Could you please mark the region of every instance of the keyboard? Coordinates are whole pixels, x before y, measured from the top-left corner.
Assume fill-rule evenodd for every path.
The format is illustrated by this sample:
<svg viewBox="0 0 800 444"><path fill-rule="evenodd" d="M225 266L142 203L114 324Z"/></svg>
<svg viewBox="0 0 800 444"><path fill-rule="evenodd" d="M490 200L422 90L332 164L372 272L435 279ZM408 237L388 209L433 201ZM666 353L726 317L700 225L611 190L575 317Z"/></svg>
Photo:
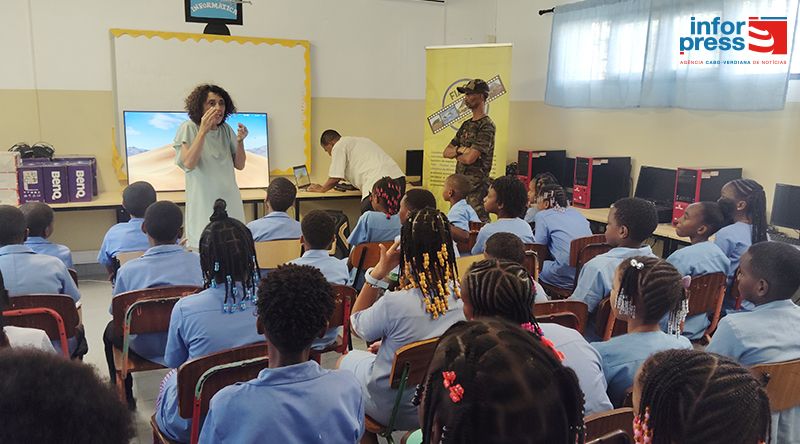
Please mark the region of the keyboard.
<svg viewBox="0 0 800 444"><path fill-rule="evenodd" d="M768 232L768 236L769 240L781 242L786 243L797 246L800 246L800 239L788 236L786 234L773 232Z"/></svg>

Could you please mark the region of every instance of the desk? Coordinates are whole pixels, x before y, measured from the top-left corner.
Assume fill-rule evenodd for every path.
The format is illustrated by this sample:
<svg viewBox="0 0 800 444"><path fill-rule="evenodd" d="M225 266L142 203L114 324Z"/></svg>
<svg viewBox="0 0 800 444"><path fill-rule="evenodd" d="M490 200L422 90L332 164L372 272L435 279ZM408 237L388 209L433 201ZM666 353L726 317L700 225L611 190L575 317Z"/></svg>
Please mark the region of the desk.
<svg viewBox="0 0 800 444"><path fill-rule="evenodd" d="M360 202L362 198L361 191L357 190L340 192L341 191L331 190L325 193L303 191L299 190L294 203L295 215L296 220L300 221L300 203L303 201L326 200L333 200L356 199Z"/></svg>
<svg viewBox="0 0 800 444"><path fill-rule="evenodd" d="M674 226L668 223L658 225L652 236L664 242L664 250L663 254L665 257L675 251L679 245L683 244L687 245L691 243L689 238L677 236ZM609 208L600 208L586 209L573 207L586 217L589 221L604 225L608 223L608 218Z"/></svg>

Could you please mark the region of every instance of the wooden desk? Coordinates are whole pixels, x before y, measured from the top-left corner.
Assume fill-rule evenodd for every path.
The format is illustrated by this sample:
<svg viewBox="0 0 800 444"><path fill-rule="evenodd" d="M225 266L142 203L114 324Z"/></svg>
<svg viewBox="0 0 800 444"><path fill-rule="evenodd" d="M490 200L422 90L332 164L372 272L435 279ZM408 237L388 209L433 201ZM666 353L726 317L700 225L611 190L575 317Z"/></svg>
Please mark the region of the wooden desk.
<svg viewBox="0 0 800 444"><path fill-rule="evenodd" d="M326 200L333 200L356 199L360 201L362 198L360 190L348 191L341 192L335 190L331 190L325 193L311 192L299 190L296 197L294 206L295 208L295 216L296 220L300 221L300 203L303 201Z"/></svg>
<svg viewBox="0 0 800 444"><path fill-rule="evenodd" d="M674 226L668 223L659 224L652 236L664 242L664 256L667 256L676 250L678 246L682 244L687 245L691 243L689 238L677 236ZM608 223L608 218L609 208L601 208L585 209L573 207L584 215L589 221L604 225Z"/></svg>

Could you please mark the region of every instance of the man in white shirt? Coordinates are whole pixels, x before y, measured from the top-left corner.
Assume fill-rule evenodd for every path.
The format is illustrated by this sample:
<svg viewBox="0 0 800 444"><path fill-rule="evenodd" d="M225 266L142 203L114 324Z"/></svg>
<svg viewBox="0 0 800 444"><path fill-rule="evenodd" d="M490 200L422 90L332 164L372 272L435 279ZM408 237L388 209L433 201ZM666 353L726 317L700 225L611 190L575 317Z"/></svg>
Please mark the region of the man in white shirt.
<svg viewBox="0 0 800 444"><path fill-rule="evenodd" d="M326 192L333 188L339 181L346 180L362 191L362 200L361 209L362 213L371 210L370 195L374 184L380 179L387 176L397 180L404 194L405 188L405 180L404 173L393 159L384 152L382 148L370 139L362 137L342 136L336 131L331 128L322 133L320 141L322 148L332 157L328 179L323 185L311 184L307 190L313 192Z"/></svg>

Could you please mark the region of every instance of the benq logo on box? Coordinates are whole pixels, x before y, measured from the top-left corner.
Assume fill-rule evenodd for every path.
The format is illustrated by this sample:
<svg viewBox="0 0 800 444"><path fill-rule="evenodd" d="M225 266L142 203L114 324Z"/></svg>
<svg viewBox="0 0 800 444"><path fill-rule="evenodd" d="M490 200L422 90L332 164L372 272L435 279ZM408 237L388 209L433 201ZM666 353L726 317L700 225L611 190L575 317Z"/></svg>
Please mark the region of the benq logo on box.
<svg viewBox="0 0 800 444"><path fill-rule="evenodd" d="M749 17L748 21L722 21L719 16L710 21L701 21L691 16L690 29L690 35L679 37L680 55L688 51L704 50L713 51L742 51L746 49L760 53L770 53L774 55L786 55L788 51L787 17Z"/></svg>

